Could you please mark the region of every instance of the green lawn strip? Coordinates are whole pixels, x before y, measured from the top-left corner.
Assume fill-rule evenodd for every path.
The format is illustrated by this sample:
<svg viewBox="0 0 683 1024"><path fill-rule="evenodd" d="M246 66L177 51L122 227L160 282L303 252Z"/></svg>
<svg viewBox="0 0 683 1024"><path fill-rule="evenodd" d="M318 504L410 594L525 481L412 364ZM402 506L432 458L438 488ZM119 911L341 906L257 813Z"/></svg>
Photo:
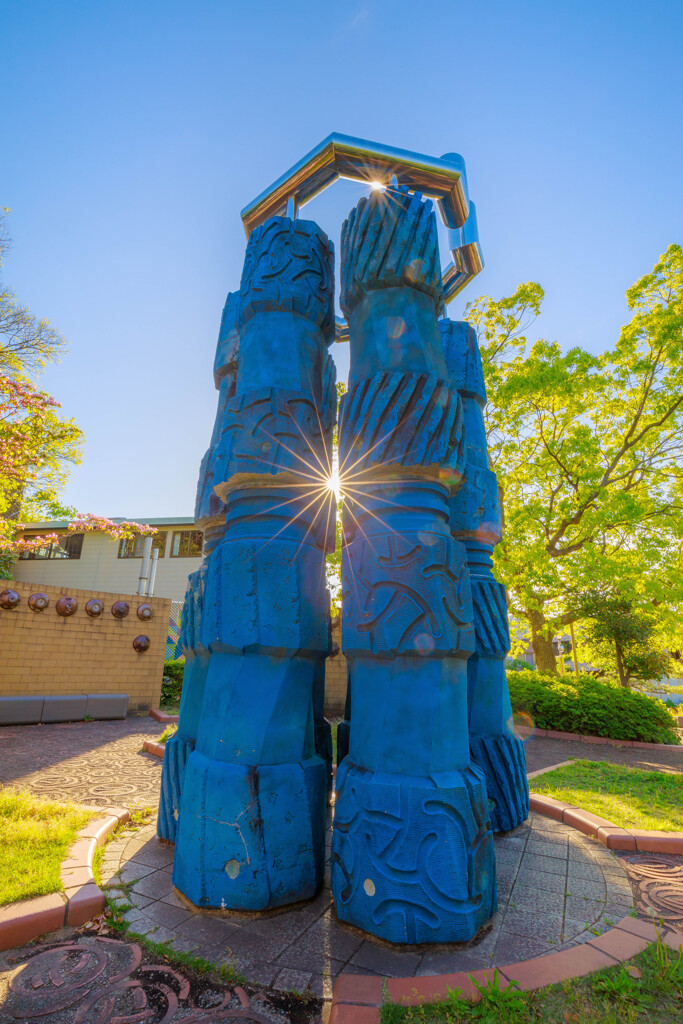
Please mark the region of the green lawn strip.
<svg viewBox="0 0 683 1024"><path fill-rule="evenodd" d="M60 867L79 829L94 817L94 813L83 809L72 803L63 803L37 798L27 791L0 787L0 906L26 899L62 891Z"/></svg>
<svg viewBox="0 0 683 1024"><path fill-rule="evenodd" d="M599 761L578 760L572 765L560 768L531 780L531 789L535 793L549 796L602 816L618 826L625 828L632 827L665 831L683 831L683 773L669 773L636 769Z"/></svg>
<svg viewBox="0 0 683 1024"><path fill-rule="evenodd" d="M659 942L627 963L597 972L584 978L570 979L534 992L519 991L516 987L501 988L497 979L479 987L481 998L477 1003L457 997L455 992L444 1002L407 1007L385 1002L381 1011L381 1024L464 1024L475 1020L490 1024L617 1024L672 1024L683 1019L683 958Z"/></svg>

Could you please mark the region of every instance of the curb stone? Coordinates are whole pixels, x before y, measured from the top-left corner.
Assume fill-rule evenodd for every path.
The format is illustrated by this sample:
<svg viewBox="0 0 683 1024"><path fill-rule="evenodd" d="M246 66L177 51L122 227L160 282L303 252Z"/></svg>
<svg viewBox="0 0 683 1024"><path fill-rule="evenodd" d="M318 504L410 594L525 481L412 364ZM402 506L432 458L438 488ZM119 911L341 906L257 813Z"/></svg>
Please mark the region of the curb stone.
<svg viewBox="0 0 683 1024"><path fill-rule="evenodd" d="M96 851L119 824L129 820L130 814L126 808L109 807L103 815L103 807L85 808L99 812L101 816L92 820L79 831L61 866L61 880L65 891L21 901L0 908L0 950L6 950L23 944L39 936L67 925L72 926L83 924L101 912L105 905L105 895L95 883L93 872L93 858Z"/></svg>
<svg viewBox="0 0 683 1024"><path fill-rule="evenodd" d="M161 759L164 759L165 745L151 741L145 739L142 750Z"/></svg>
<svg viewBox="0 0 683 1024"><path fill-rule="evenodd" d="M171 724L179 722L179 715L170 715L158 709L151 709L148 715L156 721L163 724Z"/></svg>
<svg viewBox="0 0 683 1024"><path fill-rule="evenodd" d="M582 944L563 951L504 966L498 969L499 983L504 988L514 980L522 990L532 991L563 980L584 976L602 968L613 967L643 951L657 939L657 932L653 924L640 919L626 917L614 928ZM335 985L329 1024L379 1024L382 1002L382 988L385 981L391 1002L407 1007L446 999L449 990L460 989L462 998L478 1000L478 993L471 979L480 983L493 977L493 969L479 971L419 977L384 979L380 977L348 974L340 976ZM683 950L683 932L669 926L660 932L662 941L673 950Z"/></svg>
<svg viewBox="0 0 683 1024"><path fill-rule="evenodd" d="M597 840L608 849L630 852L638 852L683 854L683 832L665 832L632 828L624 829L599 816L550 797L538 794L530 793L530 809L577 829L584 834Z"/></svg>

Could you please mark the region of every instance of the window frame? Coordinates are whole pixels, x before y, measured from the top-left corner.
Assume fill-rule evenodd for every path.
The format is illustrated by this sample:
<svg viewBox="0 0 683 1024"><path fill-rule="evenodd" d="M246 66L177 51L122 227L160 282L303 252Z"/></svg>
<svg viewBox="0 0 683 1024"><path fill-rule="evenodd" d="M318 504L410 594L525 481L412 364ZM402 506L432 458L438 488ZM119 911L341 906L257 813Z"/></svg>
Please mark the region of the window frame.
<svg viewBox="0 0 683 1024"><path fill-rule="evenodd" d="M120 539L117 553L117 559L129 560L134 559L143 559L142 549L144 545L145 535L138 534L131 538L124 538ZM168 535L168 531L158 531L152 537L152 551L159 550L158 558L163 558L165 555ZM129 554L125 554L126 545L133 544L133 553ZM140 553L136 555L135 551L139 544L140 548Z"/></svg>
<svg viewBox="0 0 683 1024"><path fill-rule="evenodd" d="M203 546L203 532L200 530L177 530L172 532L171 542L169 552L169 558L201 558ZM196 553L189 550L193 537L198 537L199 551ZM182 539L183 535L187 536L187 551L183 552L182 547L183 542ZM178 541L179 553L174 553L176 537L182 538Z"/></svg>
<svg viewBox="0 0 683 1024"><path fill-rule="evenodd" d="M19 560L43 561L48 560L60 561L65 560L80 560L82 553L84 533L59 534L57 542L50 542L42 548L35 549L31 551L24 551L19 554ZM77 553L69 553L67 548L62 546L63 541L68 543L77 539L81 540ZM30 541L41 534L24 535L24 539ZM63 551L65 554L55 554L57 550ZM46 552L44 555L37 552Z"/></svg>

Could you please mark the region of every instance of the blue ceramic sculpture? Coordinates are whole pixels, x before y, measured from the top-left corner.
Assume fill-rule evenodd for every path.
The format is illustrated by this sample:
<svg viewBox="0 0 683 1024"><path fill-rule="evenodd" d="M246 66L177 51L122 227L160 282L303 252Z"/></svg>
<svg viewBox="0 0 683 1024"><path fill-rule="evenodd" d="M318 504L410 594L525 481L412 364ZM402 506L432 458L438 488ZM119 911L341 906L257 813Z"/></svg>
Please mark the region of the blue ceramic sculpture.
<svg viewBox="0 0 683 1024"><path fill-rule="evenodd" d="M201 640L201 618L208 559L225 534L225 504L214 492L214 471L227 403L235 395L239 349L239 336L236 324L240 293L229 293L223 311L214 364L214 383L220 394L211 442L201 462L195 506L195 520L197 527L203 531L203 563L199 570L190 574L182 611L179 641L185 660L178 728L175 734L167 741L163 763L157 831L160 838L171 843L175 842L186 762L195 745L209 662L209 652Z"/></svg>
<svg viewBox="0 0 683 1024"><path fill-rule="evenodd" d="M450 525L453 536L465 544L472 594L475 630L475 650L468 662L468 703L471 756L486 774L492 828L496 831L508 831L517 827L529 816L529 801L524 744L514 733L510 700L504 664L510 645L505 588L493 578L491 554L502 535L501 511L496 476L490 468L483 413L486 397L481 361L475 331L466 323L442 319L440 326L449 377L460 396L464 410L465 474L462 486L452 491L450 499Z"/></svg>
<svg viewBox="0 0 683 1024"><path fill-rule="evenodd" d="M397 944L470 940L496 910L497 898L492 829L514 829L529 812L523 748L513 733L504 662L509 646L505 592L492 575L491 554L502 533L496 478L489 466L483 415L485 392L476 336L467 324L438 319L450 299L483 267L462 159L453 153L439 160L333 135L242 212L249 238L240 290L227 296L213 371L219 398L213 435L200 469L195 518L204 535L204 562L188 583L180 636L186 660L178 733L166 744L159 815L158 835L176 844L172 881L195 905L247 911L267 910L313 897L323 883L326 793L331 773L331 736L324 714L324 661L330 649L329 601L325 583L325 554L333 549L335 533L331 443L336 414L335 371L327 348L335 335L332 246L316 223L295 219L297 204L340 174L366 178L370 169L383 180L400 164L408 182L363 198L342 228L341 303L347 322L337 322L336 335L351 342L350 389L342 400L339 436L343 516L343 642L348 668L346 715L338 733L339 761L330 882L339 919ZM414 189L423 186L438 200L454 262L441 271L433 206Z"/></svg>
<svg viewBox="0 0 683 1024"><path fill-rule="evenodd" d="M403 188L393 187L361 200L342 229L341 304L348 321L351 347L349 388L340 409L340 463L344 494L342 640L349 667L352 714L348 755L339 766L332 852L332 889L338 918L397 944L469 940L496 910L497 900L494 855L484 772L470 761L467 700L467 662L476 644L466 545L452 537L449 522L449 491L460 483L465 463L463 404L447 370L437 317L444 307L435 220L430 203Z"/></svg>
<svg viewBox="0 0 683 1024"><path fill-rule="evenodd" d="M200 646L210 652L195 745L187 760L182 785L172 881L195 905L254 911L312 898L323 881L327 765L316 753L315 712L321 710L325 658L329 651L329 604L325 581L325 553L334 542L334 512L317 467L330 465L336 398L333 368L327 352L333 333L333 248L315 223L274 216L250 234L238 303L239 359L235 395L227 399L213 465L213 491L225 507L225 535L208 558L201 613Z"/></svg>

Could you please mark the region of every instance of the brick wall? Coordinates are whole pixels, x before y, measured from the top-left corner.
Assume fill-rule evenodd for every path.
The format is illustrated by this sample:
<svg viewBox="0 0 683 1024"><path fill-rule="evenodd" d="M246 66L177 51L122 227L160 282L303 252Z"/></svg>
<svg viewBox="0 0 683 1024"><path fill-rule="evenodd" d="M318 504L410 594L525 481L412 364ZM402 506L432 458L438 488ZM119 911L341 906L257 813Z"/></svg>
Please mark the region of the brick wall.
<svg viewBox="0 0 683 1024"><path fill-rule="evenodd" d="M326 661L325 692L325 712L328 716L337 717L343 714L346 696L346 660L341 651L341 631L338 625L332 632L332 641L339 649L339 653L334 656L328 657Z"/></svg>
<svg viewBox="0 0 683 1024"><path fill-rule="evenodd" d="M6 587L17 591L22 599L14 610L0 609L0 696L50 696L75 694L124 693L129 694L129 710L146 710L153 706L158 706L171 601L166 598L138 598L129 594L118 594L15 581L0 581L0 592ZM71 595L78 603L77 611L70 617L62 617L56 613L57 600L63 595ZM51 603L44 611L34 612L28 606L28 596L39 591L48 594ZM92 598L100 598L105 606L101 615L95 619L87 615L84 604ZM124 619L116 619L111 613L112 604L119 599L128 602L131 611ZM140 634L147 635L152 643L145 653L136 653L131 642ZM143 621L137 617L136 608L142 602L151 604L155 611L152 619Z"/></svg>

